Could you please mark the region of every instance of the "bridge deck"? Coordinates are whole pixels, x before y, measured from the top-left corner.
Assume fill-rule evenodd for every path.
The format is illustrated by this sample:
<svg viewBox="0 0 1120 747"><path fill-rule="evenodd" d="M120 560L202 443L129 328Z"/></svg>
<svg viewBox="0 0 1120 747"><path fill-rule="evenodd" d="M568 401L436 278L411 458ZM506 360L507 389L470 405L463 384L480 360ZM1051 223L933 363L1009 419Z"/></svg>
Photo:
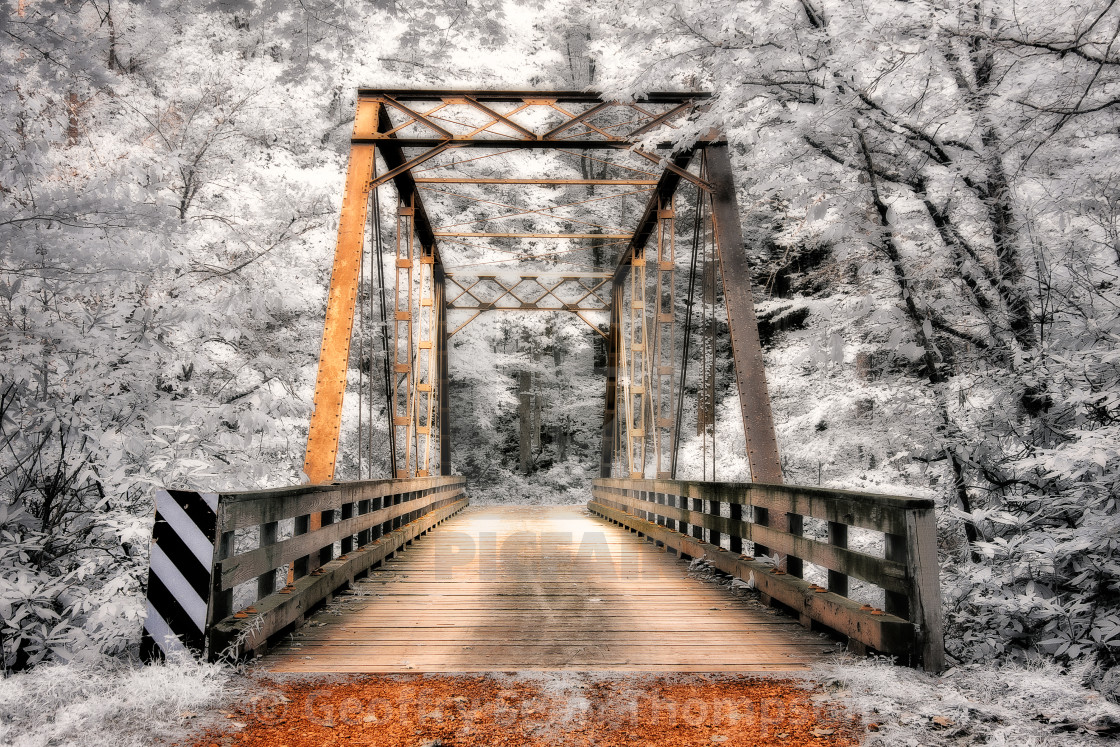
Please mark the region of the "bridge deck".
<svg viewBox="0 0 1120 747"><path fill-rule="evenodd" d="M568 669L706 671L784 671L802 669L837 649L835 644L803 629L797 622L688 575L687 563L622 529L593 516L581 507L502 506L469 508L414 543L329 608L322 611L263 660L263 668L279 672L447 672Z"/></svg>

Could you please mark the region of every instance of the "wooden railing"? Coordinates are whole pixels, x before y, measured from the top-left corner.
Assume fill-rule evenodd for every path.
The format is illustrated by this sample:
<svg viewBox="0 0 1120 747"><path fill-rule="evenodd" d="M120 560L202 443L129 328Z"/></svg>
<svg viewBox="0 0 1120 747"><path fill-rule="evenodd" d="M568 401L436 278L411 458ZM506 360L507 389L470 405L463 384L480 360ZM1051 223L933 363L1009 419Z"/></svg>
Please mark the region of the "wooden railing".
<svg viewBox="0 0 1120 747"><path fill-rule="evenodd" d="M939 672L944 667L944 647L933 500L877 495L827 489L744 483L715 483L660 480L596 479L589 510L685 556L705 558L723 572L753 582L767 603L777 602L796 613L803 624L823 626L849 638L849 648L861 652L872 649ZM850 577L882 589L883 609L848 598ZM866 546L882 546L882 556L848 547L849 527L871 530ZM827 569L827 589L798 577L805 562ZM745 541L782 556L779 566L743 554ZM826 521L825 540L805 536L801 517ZM798 518L781 525L772 520L784 513Z"/></svg>
<svg viewBox="0 0 1120 747"><path fill-rule="evenodd" d="M210 659L245 657L266 648L269 639L301 620L309 612L407 544L467 505L463 477L427 477L423 478L340 483L262 491L219 494L217 512L217 540L207 621L207 654ZM290 536L279 538L280 525L291 519ZM235 589L237 593L239 609L234 609ZM256 542L243 541L256 534Z"/></svg>

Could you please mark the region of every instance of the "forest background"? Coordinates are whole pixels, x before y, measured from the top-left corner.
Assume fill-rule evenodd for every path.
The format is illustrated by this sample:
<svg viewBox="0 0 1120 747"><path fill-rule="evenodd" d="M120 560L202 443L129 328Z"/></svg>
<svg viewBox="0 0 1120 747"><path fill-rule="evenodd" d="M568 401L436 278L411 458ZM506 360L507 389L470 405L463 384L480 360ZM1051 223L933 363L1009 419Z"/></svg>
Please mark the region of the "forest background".
<svg viewBox="0 0 1120 747"><path fill-rule="evenodd" d="M56 662L136 658L155 486L238 489L298 483L357 87L593 89L622 100L653 90L711 90L712 106L672 136L681 146L717 125L731 141L786 481L936 498L949 661L1054 661L1115 698L1120 688L1120 539L1117 502L1120 498L1120 11L1115 0L997 3L981 0L708 0L696 2L397 0L205 1L3 0L0 15L0 608L5 672ZM580 503L595 472L603 380L601 343L577 319L491 315L458 335L451 351L454 463L479 501ZM724 362L717 375L716 479L747 479L742 430L728 364L726 322L715 315ZM530 371L540 413L531 466L518 464L517 389L520 371ZM682 477L709 477L698 438L682 443ZM341 479L358 475L352 458L339 465Z"/></svg>

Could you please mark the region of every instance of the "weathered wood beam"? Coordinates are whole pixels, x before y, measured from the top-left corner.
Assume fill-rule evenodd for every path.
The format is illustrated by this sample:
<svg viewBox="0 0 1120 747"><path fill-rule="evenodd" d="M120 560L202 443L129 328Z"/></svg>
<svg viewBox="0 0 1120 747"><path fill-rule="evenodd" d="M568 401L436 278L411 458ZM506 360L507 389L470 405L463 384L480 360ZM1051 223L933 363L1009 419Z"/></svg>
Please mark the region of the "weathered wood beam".
<svg viewBox="0 0 1120 747"><path fill-rule="evenodd" d="M771 547L828 569L829 589L823 589L785 572L770 579L769 566L717 547L714 539L702 550L722 570L746 578L739 570L767 570L766 584L756 575L760 591L795 610L806 625L811 619L850 636L853 650L860 650L859 642L884 652L884 639L864 624L869 618L874 624L893 618L907 621L911 631L903 638L892 638L890 652L901 655L931 671L941 671L945 661L934 508L932 500L816 488L755 483L715 483L669 480L600 479L594 480L592 510L643 532L636 522L644 521L653 526L691 525L697 535L680 544L675 536L647 534L691 557L701 557L696 547L690 546L707 528L715 539L724 534ZM756 518L762 512L808 516L829 522L829 539L809 539L795 529L785 530L766 523L744 521L743 515L724 517L715 509L722 503L754 507ZM876 585L885 591L884 609L879 611L845 599L848 576ZM878 557L846 547L848 526L883 532L886 556Z"/></svg>
<svg viewBox="0 0 1120 747"><path fill-rule="evenodd" d="M906 535L908 511L933 510L935 504L931 499L875 494L827 488L740 482L709 482L655 479L612 479L597 479L594 484L614 489L681 495L694 499L715 500L779 512L787 512L889 534Z"/></svg>
<svg viewBox="0 0 1120 747"><path fill-rule="evenodd" d="M720 571L744 580L752 580L761 593L839 633L881 652L891 654L907 654L913 652L915 640L915 625L894 615L863 609L859 603L829 592L818 592L803 580L784 574L775 574L771 566L726 551L710 543L691 537L596 501L590 501L587 506L592 512L635 531L640 535L690 557L703 557Z"/></svg>
<svg viewBox="0 0 1120 747"><path fill-rule="evenodd" d="M356 578L404 547L409 543L467 506L468 500L461 498L423 514L417 519L387 532L380 538L346 556L332 560L321 567L318 573L298 579L287 588L287 593L278 592L257 601L254 605L256 612L241 618L230 616L216 622L209 632L208 650L211 661L223 658L239 659L248 657L266 648L270 638L294 623L300 622L320 601L327 600L339 589L351 585Z"/></svg>
<svg viewBox="0 0 1120 747"><path fill-rule="evenodd" d="M712 500L710 511L699 511L676 507L670 504L653 503L633 496L608 491L598 486L594 493L597 501L634 513L640 511L651 512L668 519L706 528L712 532L713 542L721 536L726 535L748 541L764 543L776 551L795 555L830 570L837 571L874 585L893 593L901 593L905 598L909 588L906 560L886 559L781 531L771 527L718 515L716 511L720 501ZM673 496L665 492L654 495Z"/></svg>

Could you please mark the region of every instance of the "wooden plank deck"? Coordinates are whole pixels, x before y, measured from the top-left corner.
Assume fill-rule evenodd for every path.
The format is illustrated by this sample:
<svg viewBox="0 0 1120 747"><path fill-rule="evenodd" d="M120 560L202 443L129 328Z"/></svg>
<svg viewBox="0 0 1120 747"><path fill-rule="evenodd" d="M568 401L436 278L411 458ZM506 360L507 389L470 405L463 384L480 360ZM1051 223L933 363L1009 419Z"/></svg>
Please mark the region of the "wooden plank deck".
<svg viewBox="0 0 1120 747"><path fill-rule="evenodd" d="M800 670L838 650L835 643L806 631L795 621L689 575L687 563L580 507L497 506L468 508L388 562L281 644L260 662L265 670L280 672L460 672L564 669L697 672L732 671L759 672Z"/></svg>

